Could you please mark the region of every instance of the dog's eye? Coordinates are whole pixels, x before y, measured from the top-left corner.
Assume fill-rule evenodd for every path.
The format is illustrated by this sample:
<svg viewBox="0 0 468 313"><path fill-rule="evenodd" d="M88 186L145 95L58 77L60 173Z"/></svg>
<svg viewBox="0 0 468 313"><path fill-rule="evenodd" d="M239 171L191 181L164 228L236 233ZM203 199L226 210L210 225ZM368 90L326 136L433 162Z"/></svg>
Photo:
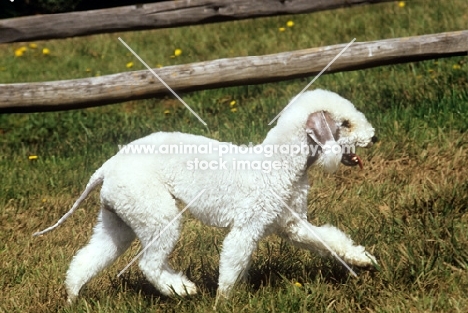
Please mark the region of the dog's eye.
<svg viewBox="0 0 468 313"><path fill-rule="evenodd" d="M350 124L349 120L343 120L342 125L342 127L349 128L351 127L351 122Z"/></svg>

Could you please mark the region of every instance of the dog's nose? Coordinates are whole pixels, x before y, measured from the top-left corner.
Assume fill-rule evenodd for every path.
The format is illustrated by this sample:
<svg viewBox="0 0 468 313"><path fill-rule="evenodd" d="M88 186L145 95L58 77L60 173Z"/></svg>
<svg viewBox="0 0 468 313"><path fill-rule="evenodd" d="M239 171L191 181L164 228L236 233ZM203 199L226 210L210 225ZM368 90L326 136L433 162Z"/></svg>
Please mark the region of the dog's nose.
<svg viewBox="0 0 468 313"><path fill-rule="evenodd" d="M378 138L376 136L372 136L371 139L371 141L364 147L368 148L372 147L374 143L378 142Z"/></svg>

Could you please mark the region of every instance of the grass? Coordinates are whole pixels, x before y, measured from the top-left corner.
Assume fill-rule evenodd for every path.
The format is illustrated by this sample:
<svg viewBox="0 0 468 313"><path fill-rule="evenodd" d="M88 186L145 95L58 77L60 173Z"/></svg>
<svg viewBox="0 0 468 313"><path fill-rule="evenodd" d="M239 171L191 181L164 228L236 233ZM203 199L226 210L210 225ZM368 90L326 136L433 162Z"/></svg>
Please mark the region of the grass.
<svg viewBox="0 0 468 313"><path fill-rule="evenodd" d="M365 170L342 168L336 175L327 175L314 168L309 174L315 178L310 191L309 219L316 224L330 223L349 233L355 241L366 246L378 257L379 265L375 271L362 271L355 280L338 263L295 248L275 237L264 240L255 254L248 284L238 286L232 299L219 305L218 312L255 312L323 312L466 312L468 283L468 194L467 170L468 68L466 56L321 76L312 87L334 90L350 100L365 114L376 129L380 142L372 149L359 152L365 162ZM74 202L94 170L117 151L117 146L156 131L182 131L238 143L260 142L269 130L267 124L311 78L269 84L228 88L186 94L182 97L210 125L208 130L178 102L171 97L130 102L83 110L32 114L0 115L0 168L2 175L0 190L0 261L2 265L0 309L6 312L147 312L212 312L216 288L219 250L226 231L205 226L186 215L184 232L171 260L174 267L185 272L199 286L200 294L192 298L162 297L145 279L135 265L118 280L116 275L139 250L138 242L112 266L87 285L74 305L65 306L64 275L73 255L90 237L97 213L98 193L93 193L82 207L59 229L40 238L31 238L32 233L54 223ZM0 82L6 83L78 78L134 70L143 68L116 39L119 35L152 66L177 64L228 57L265 54L350 41L355 37L360 41L467 29L468 6L465 0L442 1L408 1L402 9L395 3L357 7L305 15L274 17L227 23L36 42L37 48L31 48L28 43L0 45ZM27 49L21 57L15 57L15 51L24 45ZM182 55L173 58L175 49L182 49ZM294 27L286 27L287 20L294 20ZM51 50L47 56L42 53L43 47ZM232 100L237 111L232 113Z"/></svg>

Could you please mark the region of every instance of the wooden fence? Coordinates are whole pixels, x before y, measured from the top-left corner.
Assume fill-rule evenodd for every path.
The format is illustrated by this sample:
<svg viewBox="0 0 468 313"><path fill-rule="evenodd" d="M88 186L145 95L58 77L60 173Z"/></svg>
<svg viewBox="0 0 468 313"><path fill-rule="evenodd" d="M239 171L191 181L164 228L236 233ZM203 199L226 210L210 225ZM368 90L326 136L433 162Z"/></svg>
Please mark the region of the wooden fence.
<svg viewBox="0 0 468 313"><path fill-rule="evenodd" d="M48 82L30 83L0 84L0 112L34 112L83 108L132 100L149 98L169 93L165 87L147 70L144 70L91 78ZM346 45L334 45L325 47L308 49L262 56L241 57L165 67L155 70L162 79L179 92L249 84L255 84L313 75L319 73ZM376 66L453 56L467 55L468 47L468 30L462 31L367 42L355 42L339 57L325 73L370 68Z"/></svg>
<svg viewBox="0 0 468 313"><path fill-rule="evenodd" d="M267 16L277 15L307 13L349 6L387 2L395 0L278 0L180 0L128 6L107 9L59 14L33 16L0 20L0 43L4 43L45 39L61 38L111 32L163 28L244 19Z"/></svg>
<svg viewBox="0 0 468 313"><path fill-rule="evenodd" d="M28 17L0 20L0 43L86 35L106 32L179 26L273 15L306 13L346 6L385 2L394 0L242 0L179 0L93 11ZM47 82L0 84L0 113L37 112L83 108L165 95L169 92L149 71L144 70L90 78ZM264 83L318 74L343 48L343 44L261 56L241 57L165 67L154 71L177 92L183 92L222 87ZM332 65L325 73L363 69L385 65L454 56L467 55L468 47L468 30L462 31L366 42L355 42Z"/></svg>

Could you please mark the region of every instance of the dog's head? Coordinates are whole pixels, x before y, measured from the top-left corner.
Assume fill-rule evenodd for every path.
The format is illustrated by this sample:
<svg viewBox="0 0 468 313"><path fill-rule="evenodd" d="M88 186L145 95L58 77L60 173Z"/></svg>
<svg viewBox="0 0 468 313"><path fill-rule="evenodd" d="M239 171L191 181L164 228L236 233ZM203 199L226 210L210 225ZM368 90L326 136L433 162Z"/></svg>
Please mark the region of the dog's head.
<svg viewBox="0 0 468 313"><path fill-rule="evenodd" d="M362 169L362 161L355 152L357 147L370 147L377 139L374 135L374 129L362 113L357 110L351 102L332 92L317 89L313 91L305 92L292 103L285 111L278 122L287 123L288 120L296 119L294 124L303 131L305 132L309 149L308 165L316 164L323 166L324 170L328 172L334 172L338 169L339 163L349 166L354 166L359 165Z"/></svg>

